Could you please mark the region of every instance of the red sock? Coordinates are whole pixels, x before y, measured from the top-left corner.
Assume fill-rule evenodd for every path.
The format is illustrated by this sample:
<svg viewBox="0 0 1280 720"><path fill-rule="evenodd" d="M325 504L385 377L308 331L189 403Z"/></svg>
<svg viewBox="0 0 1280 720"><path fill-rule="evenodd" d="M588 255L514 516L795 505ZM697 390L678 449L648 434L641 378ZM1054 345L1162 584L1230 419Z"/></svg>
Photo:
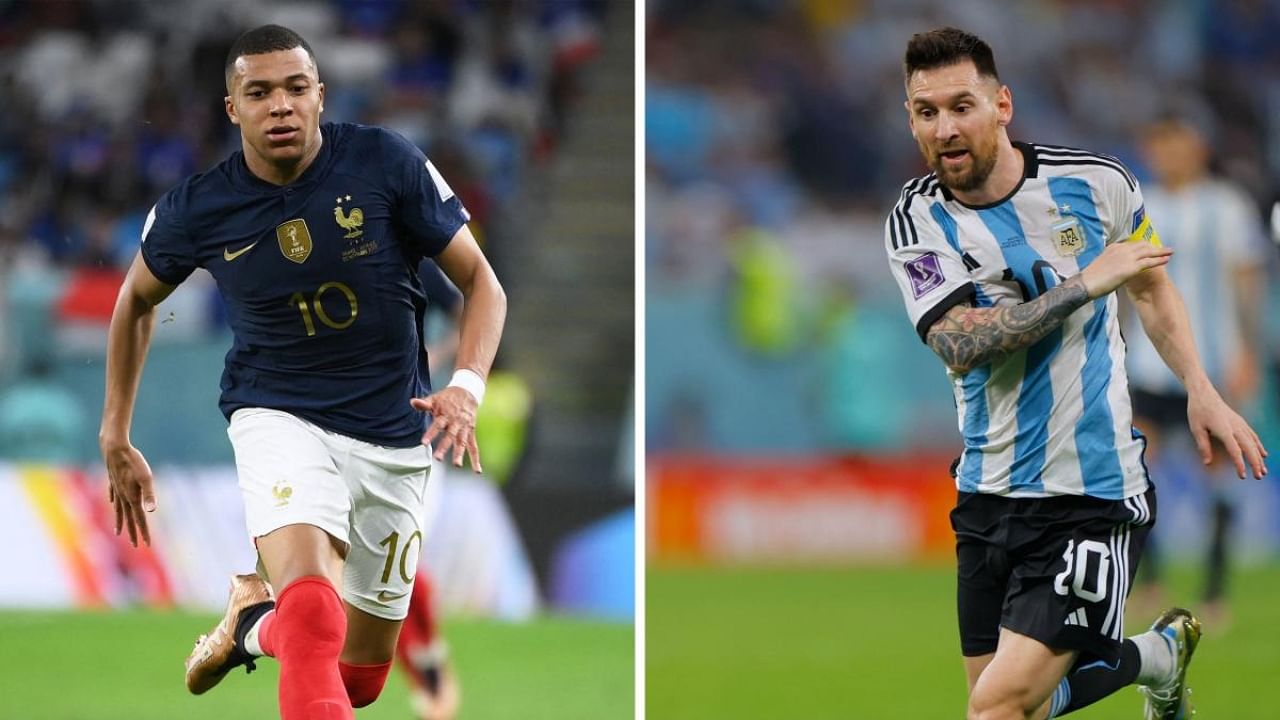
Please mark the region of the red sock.
<svg viewBox="0 0 1280 720"><path fill-rule="evenodd" d="M339 661L339 670L351 704L355 708L362 708L374 702L378 697L383 688L391 667L391 660L381 664L369 665L357 665L344 663Z"/></svg>
<svg viewBox="0 0 1280 720"><path fill-rule="evenodd" d="M401 628L396 650L396 654L402 664L418 682L414 671L418 669L412 659L426 650L436 638L437 633L431 584L427 573L420 569L416 576L410 599L408 614Z"/></svg>
<svg viewBox="0 0 1280 720"><path fill-rule="evenodd" d="M338 658L345 640L346 617L342 602L332 584L325 577L310 576L296 579L279 594L275 612L264 621L259 633L259 645L280 662L279 699L281 720L352 720L354 716L338 665Z"/></svg>

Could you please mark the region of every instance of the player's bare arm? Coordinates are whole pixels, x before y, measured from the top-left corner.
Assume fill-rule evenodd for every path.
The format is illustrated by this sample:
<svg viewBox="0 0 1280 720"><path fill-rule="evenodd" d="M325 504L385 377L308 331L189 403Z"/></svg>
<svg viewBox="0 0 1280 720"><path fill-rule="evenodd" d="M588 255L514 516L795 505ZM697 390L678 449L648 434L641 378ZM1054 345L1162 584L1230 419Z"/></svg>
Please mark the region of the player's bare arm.
<svg viewBox="0 0 1280 720"><path fill-rule="evenodd" d="M1180 295L1166 272L1155 271L1134 279L1126 287L1144 330L1164 361L1186 388L1188 399L1188 421L1203 461L1208 465L1213 459L1212 440L1218 440L1235 466L1239 477L1244 478L1249 468L1258 479L1267 473L1264 462L1267 452L1258 435L1242 417L1228 406L1209 380L1199 360L1187 312Z"/></svg>
<svg viewBox="0 0 1280 720"><path fill-rule="evenodd" d="M109 475L109 499L115 510L115 533L127 530L131 542L136 548L139 537L149 546L150 538L145 512L154 511L156 504L151 471L144 457L130 442L129 433L136 395L154 323L155 307L175 288L157 280L138 253L119 291L108 334L105 401L99 437L100 449Z"/></svg>
<svg viewBox="0 0 1280 720"><path fill-rule="evenodd" d="M1015 305L990 308L976 308L965 305L954 306L930 327L925 341L955 373L964 373L1027 348L1061 325L1070 314L1095 298L1108 294L1140 272L1167 263L1173 251L1143 243L1117 243L1108 247L1085 269L1033 300Z"/></svg>
<svg viewBox="0 0 1280 720"><path fill-rule="evenodd" d="M501 336L506 314L506 295L469 229L464 225L435 261L463 295L456 369L473 373L483 381L491 368ZM426 398L415 398L410 402L415 409L432 413L432 423L422 438L423 444L434 444L435 458L442 460L451 449L453 465L461 467L464 455L469 455L474 472L482 472L478 446L475 437L476 412L479 405L479 399L468 389L452 384Z"/></svg>
<svg viewBox="0 0 1280 720"><path fill-rule="evenodd" d="M958 305L950 309L929 329L926 341L952 371L963 374L975 368L1000 359L1032 345L1060 325L1069 315L1088 301L1089 296L1078 274L1032 301L1010 306L991 308L977 308L966 305Z"/></svg>

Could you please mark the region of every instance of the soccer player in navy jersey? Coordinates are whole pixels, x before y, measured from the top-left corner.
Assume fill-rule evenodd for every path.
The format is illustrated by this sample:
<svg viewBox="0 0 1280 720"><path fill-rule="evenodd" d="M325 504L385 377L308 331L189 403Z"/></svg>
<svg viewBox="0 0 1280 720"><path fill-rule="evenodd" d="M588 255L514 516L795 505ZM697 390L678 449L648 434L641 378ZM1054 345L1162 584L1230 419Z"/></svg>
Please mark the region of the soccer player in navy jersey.
<svg viewBox="0 0 1280 720"><path fill-rule="evenodd" d="M891 268L920 338L943 360L953 387L965 449L954 467L959 493L951 519L957 538L959 630L969 688L969 719L1051 718L1082 708L1135 681L1145 693L1147 719L1172 720L1189 716L1186 669L1200 636L1199 622L1185 609L1168 610L1145 632L1127 639L1123 632L1124 601L1145 539L1155 519L1155 493L1142 460L1143 438L1134 431L1114 291L1124 286L1148 336L1187 391L1187 420L1207 463L1219 441L1242 479L1248 466L1258 478L1265 474L1265 450L1252 428L1221 399L1199 361L1183 302L1165 270L1173 251L1161 246L1132 175L1113 157L1073 149L1011 141L1006 130L1014 115L1011 91L1000 83L990 46L968 32L948 27L912 36L905 53L904 70L910 130L933 173L908 183L886 224L885 237Z"/></svg>
<svg viewBox="0 0 1280 720"><path fill-rule="evenodd" d="M151 470L128 438L133 406L157 305L198 266L212 273L225 300L234 340L225 362L220 407L228 419L249 529L259 555L259 573L235 576L224 620L197 643L187 662L186 685L196 695L213 687L232 669L267 654L280 662L279 707L283 719L346 718L378 697L388 672L414 579L432 457L482 470L473 425L505 319L506 296L466 225L468 213L429 160L405 139L379 128L319 122L325 96L315 57L305 40L287 28L270 24L247 32L235 42L226 60L226 112L241 132L243 149L207 172L192 176L160 198L144 223L141 249L120 291L109 334L106 395L100 439L118 531L150 543L146 514L158 507ZM416 270L422 258L433 258L465 296L455 374L447 387L431 393L421 335L425 297Z"/></svg>

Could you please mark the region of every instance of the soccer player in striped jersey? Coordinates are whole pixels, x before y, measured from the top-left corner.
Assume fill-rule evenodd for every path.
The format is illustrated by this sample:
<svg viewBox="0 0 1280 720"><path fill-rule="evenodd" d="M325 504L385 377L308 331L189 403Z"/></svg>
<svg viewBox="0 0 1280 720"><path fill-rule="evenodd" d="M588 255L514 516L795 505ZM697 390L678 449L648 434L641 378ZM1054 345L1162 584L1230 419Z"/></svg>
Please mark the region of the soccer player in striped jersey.
<svg viewBox="0 0 1280 720"><path fill-rule="evenodd" d="M1150 213L1164 222L1164 239L1185 261L1171 264L1167 270L1186 301L1192 328L1208 377L1238 407L1254 396L1259 382L1258 363L1254 348L1261 340L1260 314L1267 248L1256 207L1242 189L1209 173L1209 153L1204 122L1192 115L1170 114L1148 125L1143 136L1144 155L1159 184L1146 188L1146 203ZM1202 471L1184 458L1191 441L1186 432L1187 393L1162 361L1155 346L1141 332L1128 335L1128 370L1133 393L1135 423L1148 438L1148 461L1159 478L1161 468L1185 467L1210 495L1210 543L1200 612L1209 624L1221 630L1227 622L1224 599L1229 531L1234 510L1231 500L1230 465L1219 462ZM1159 553L1150 540L1139 573L1139 592L1154 605L1161 594Z"/></svg>
<svg viewBox="0 0 1280 720"><path fill-rule="evenodd" d="M1199 637L1199 623L1189 612L1175 608L1161 615L1149 631L1126 639L1123 632L1124 601L1147 533L1155 520L1155 495L1142 460L1143 439L1133 428L1114 290L1125 287L1150 338L1187 390L1190 429L1207 455L1212 438L1221 444L1243 478L1247 465L1258 477L1266 473L1258 435L1219 396L1200 365L1182 300L1164 269L1173 252L1160 244L1133 176L1115 158L1067 148L1011 142L1006 128L1013 118L1012 92L999 81L990 46L968 32L947 28L915 35L908 44L904 62L909 128L933 174L908 182L885 227L889 263L920 337L944 362L953 385L965 450L954 466L959 492L951 518L957 537L959 626L969 684L969 718L1047 718L1072 712L1135 682L1145 691L1147 718L1173 719L1187 715L1186 668Z"/></svg>

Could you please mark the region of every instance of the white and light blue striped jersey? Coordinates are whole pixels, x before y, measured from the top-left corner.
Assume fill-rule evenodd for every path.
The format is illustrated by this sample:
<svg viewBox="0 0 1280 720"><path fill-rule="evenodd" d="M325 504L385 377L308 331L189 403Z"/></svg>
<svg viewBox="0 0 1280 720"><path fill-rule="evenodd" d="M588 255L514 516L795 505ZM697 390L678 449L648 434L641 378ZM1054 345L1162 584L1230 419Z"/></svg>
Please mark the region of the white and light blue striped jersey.
<svg viewBox="0 0 1280 720"><path fill-rule="evenodd" d="M990 205L970 206L957 201L932 174L909 182L886 224L886 243L890 264L920 338L949 308L965 300L979 307L1018 304L1034 298L1086 267L1108 244L1137 238L1159 243L1144 210L1141 191L1135 178L1114 158L1074 149L1015 143L1025 160L1025 177L1008 197ZM1030 347L962 375L950 371L964 447L956 472L959 490L1019 497L1082 495L1118 500L1145 492L1149 482L1141 454L1146 442L1134 428L1114 292L1078 308L1061 326Z"/></svg>
<svg viewBox="0 0 1280 720"><path fill-rule="evenodd" d="M1176 258L1166 269L1186 304L1196 345L1207 374L1216 387L1222 387L1229 366L1249 342L1260 342L1260 338L1245 339L1240 321L1241 316L1233 281L1240 269L1264 264L1266 247L1260 218L1251 200L1241 189L1223 180L1205 179L1174 192L1158 187L1147 187L1146 204L1149 214L1161 221L1162 241L1176 251ZM1185 390L1143 332L1128 335L1128 366L1131 385L1151 393L1185 394Z"/></svg>

